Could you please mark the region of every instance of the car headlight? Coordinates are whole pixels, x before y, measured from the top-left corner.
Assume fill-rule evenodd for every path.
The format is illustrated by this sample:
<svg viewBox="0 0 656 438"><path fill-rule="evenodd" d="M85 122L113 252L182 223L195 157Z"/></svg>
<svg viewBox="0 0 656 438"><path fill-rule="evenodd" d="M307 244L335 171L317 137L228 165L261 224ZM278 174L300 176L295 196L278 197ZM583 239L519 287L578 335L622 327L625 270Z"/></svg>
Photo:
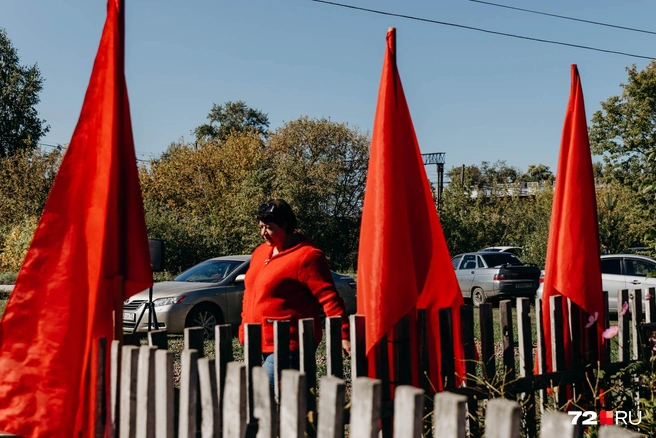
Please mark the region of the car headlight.
<svg viewBox="0 0 656 438"><path fill-rule="evenodd" d="M155 307L161 307L170 305L182 302L186 297L185 296L181 296L179 297L174 297L160 298L153 301L154 308Z"/></svg>

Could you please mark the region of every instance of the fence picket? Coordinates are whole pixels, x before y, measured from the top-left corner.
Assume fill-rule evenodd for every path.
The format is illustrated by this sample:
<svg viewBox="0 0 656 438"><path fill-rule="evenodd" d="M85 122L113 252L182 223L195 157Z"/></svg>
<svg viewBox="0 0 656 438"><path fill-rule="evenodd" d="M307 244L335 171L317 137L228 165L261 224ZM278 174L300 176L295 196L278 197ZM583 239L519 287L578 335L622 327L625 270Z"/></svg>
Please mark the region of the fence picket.
<svg viewBox="0 0 656 438"><path fill-rule="evenodd" d="M532 341L532 330L530 318L530 303L528 298L518 298L516 302L518 331L519 357L519 372L521 377L528 377L532 376L534 367ZM524 406L525 424L527 432L527 436L532 437L536 436L538 408L536 402L534 391L529 391L521 394L522 405Z"/></svg>
<svg viewBox="0 0 656 438"><path fill-rule="evenodd" d="M572 422L573 417L563 412L547 411L543 413L540 430L540 438L552 438L556 437L561 438L578 438L581 436L582 432L580 424L573 425Z"/></svg>
<svg viewBox="0 0 656 438"><path fill-rule="evenodd" d="M221 423L215 360L207 358L200 358L197 362L200 393L201 417L201 437L206 438L219 437L221 429Z"/></svg>
<svg viewBox="0 0 656 438"><path fill-rule="evenodd" d="M205 332L204 328L200 327L192 327L184 329L184 346L183 348L187 350L196 350L199 359L205 356L204 351L204 342Z"/></svg>
<svg viewBox="0 0 656 438"><path fill-rule="evenodd" d="M349 315L350 323L351 355L351 381L354 382L358 376L366 376L368 371L367 364L365 338L365 323L364 316L360 315Z"/></svg>
<svg viewBox="0 0 656 438"><path fill-rule="evenodd" d="M106 363L107 341L106 337L101 337L94 346L92 354L96 359L96 380L95 384L96 388L95 401L96 408L95 415L94 437L98 438L105 438L107 412L106 395L108 389L106 379Z"/></svg>
<svg viewBox="0 0 656 438"><path fill-rule="evenodd" d="M137 383L136 416L136 438L153 438L155 435L155 383L154 379L155 369L155 354L156 348L144 345L139 347L138 360Z"/></svg>
<svg viewBox="0 0 656 438"><path fill-rule="evenodd" d="M178 438L196 438L198 411L199 383L198 380L198 366L199 352L194 349L183 349L181 356L181 369L180 392L178 424Z"/></svg>
<svg viewBox="0 0 656 438"><path fill-rule="evenodd" d="M484 377L488 379L493 379L496 373L496 365L494 351L494 324L492 303L484 303L479 306L480 329L481 353L481 358L483 362Z"/></svg>
<svg viewBox="0 0 656 438"><path fill-rule="evenodd" d="M432 418L432 425L433 437L465 438L467 435L466 421L467 417L466 409L467 397L449 392L440 392L435 395L433 400L434 408ZM476 414L470 412L470 425L478 419Z"/></svg>
<svg viewBox="0 0 656 438"><path fill-rule="evenodd" d="M394 406L395 421L394 422L394 438L421 438L423 430L423 423L424 391L418 388L406 385L396 387L395 393Z"/></svg>
<svg viewBox="0 0 656 438"><path fill-rule="evenodd" d="M110 349L110 380L109 384L110 400L110 436L113 438L118 438L120 425L121 383L122 353L122 347L121 342L117 340L113 340Z"/></svg>
<svg viewBox="0 0 656 438"><path fill-rule="evenodd" d="M641 438L645 435L635 432L616 426L600 426L599 431L599 438Z"/></svg>
<svg viewBox="0 0 656 438"><path fill-rule="evenodd" d="M155 353L155 367L157 371L154 376L155 382L155 434L157 438L173 438L175 425L174 418L174 396L173 373L173 352L165 350L157 350Z"/></svg>
<svg viewBox="0 0 656 438"><path fill-rule="evenodd" d="M248 407L247 390L246 363L231 362L227 364L222 411L223 425L223 438L244 438L246 434L248 415L247 411Z"/></svg>
<svg viewBox="0 0 656 438"><path fill-rule="evenodd" d="M217 385L219 408L219 413L222 418L222 409L226 375L227 364L233 360L232 340L232 332L231 325L227 324L223 324L215 326L215 364L216 368L215 372L217 381Z"/></svg>
<svg viewBox="0 0 656 438"><path fill-rule="evenodd" d="M488 402L487 407L485 429L485 438L520 438L520 428L521 410L519 404L512 401L501 399L493 399Z"/></svg>
<svg viewBox="0 0 656 438"><path fill-rule="evenodd" d="M344 377L343 369L342 346L342 317L330 317L325 319L326 343L327 375L331 375L341 379Z"/></svg>
<svg viewBox="0 0 656 438"><path fill-rule="evenodd" d="M503 360L505 377L504 380L513 380L515 377L515 363L513 322L512 313L512 302L509 300L502 300L499 304L501 330L502 336Z"/></svg>
<svg viewBox="0 0 656 438"><path fill-rule="evenodd" d="M289 369L282 371L280 411L280 438L304 438L306 428L307 406L307 375L297 370Z"/></svg>
<svg viewBox="0 0 656 438"><path fill-rule="evenodd" d="M157 348L157 349L166 350L168 349L168 335L166 330L161 329L159 330L153 330L147 333L147 337L149 346Z"/></svg>
<svg viewBox="0 0 656 438"><path fill-rule="evenodd" d="M317 383L316 356L315 358L316 347L314 337L314 325L315 321L312 317L299 320L300 366L300 371L306 375L306 394L308 417L306 431L311 437L316 427L316 393ZM314 422L314 426L310 425Z"/></svg>
<svg viewBox="0 0 656 438"><path fill-rule="evenodd" d="M643 316L642 289L635 289L630 295L631 322L632 342L632 353L631 360L638 360L640 356L641 344L641 339L640 326Z"/></svg>
<svg viewBox="0 0 656 438"><path fill-rule="evenodd" d="M281 374L282 370L290 368L290 321L274 321L274 393L276 401L279 402L280 398L280 388Z"/></svg>
<svg viewBox="0 0 656 438"><path fill-rule="evenodd" d="M275 438L277 435L276 406L272 398L272 393L270 385L269 373L262 367L254 367L252 371L253 387L253 415L255 420L257 420L258 428L256 438Z"/></svg>
<svg viewBox="0 0 656 438"><path fill-rule="evenodd" d="M139 348L135 346L130 345L122 347L121 358L121 376L119 431L120 438L134 438L136 434L136 410L138 359Z"/></svg>
<svg viewBox="0 0 656 438"><path fill-rule="evenodd" d="M383 384L380 380L363 377L359 377L353 382L353 387L350 429L351 436L361 438L378 438L381 407L381 392Z"/></svg>
<svg viewBox="0 0 656 438"><path fill-rule="evenodd" d="M564 337L563 323L565 316L563 313L563 296L556 295L550 297L551 337L552 341L551 343L552 371L563 371L565 368L565 351L563 343L559 341ZM557 407L561 407L565 405L566 401L565 386L556 383L557 387L554 392Z"/></svg>
<svg viewBox="0 0 656 438"><path fill-rule="evenodd" d="M262 365L262 352L261 348L262 338L261 324L244 324L244 359L246 366L246 381L248 408L248 418L249 423L253 417L253 399L252 376L252 370L254 367Z"/></svg>
<svg viewBox="0 0 656 438"><path fill-rule="evenodd" d="M345 401L346 384L342 379L329 375L321 379L320 383L321 395L318 408L320 413L318 420L317 438L344 438L344 422L343 417Z"/></svg>
<svg viewBox="0 0 656 438"><path fill-rule="evenodd" d="M628 303L629 299L629 291L625 289L618 291L617 305L618 311L618 356L620 362L626 362L630 360L630 351L629 340L630 332L629 320L630 316L628 312L621 314L621 310L623 307L624 303Z"/></svg>
<svg viewBox="0 0 656 438"><path fill-rule="evenodd" d="M441 360L441 378L444 389L451 389L456 387L455 368L455 355L453 345L453 336L452 309L449 307L439 309L439 322L440 338Z"/></svg>
<svg viewBox="0 0 656 438"><path fill-rule="evenodd" d="M645 321L649 323L656 322L656 287L652 287L648 289L647 298L647 304L645 310L645 314L646 318Z"/></svg>

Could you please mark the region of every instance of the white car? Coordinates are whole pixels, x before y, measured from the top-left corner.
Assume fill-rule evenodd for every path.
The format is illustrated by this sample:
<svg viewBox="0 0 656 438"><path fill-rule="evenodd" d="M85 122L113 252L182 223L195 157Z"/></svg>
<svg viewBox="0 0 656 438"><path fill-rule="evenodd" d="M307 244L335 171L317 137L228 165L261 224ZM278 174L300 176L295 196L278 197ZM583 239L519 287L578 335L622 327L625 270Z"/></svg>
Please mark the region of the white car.
<svg viewBox="0 0 656 438"><path fill-rule="evenodd" d="M656 274L656 259L647 256L630 254L610 254L601 256L602 290L608 292L609 312L615 313L618 311L617 298L617 291L626 289L629 290L642 289L644 305L649 287L656 287L656 277L648 276ZM535 294L542 299L544 276L543 270L540 280L540 286Z"/></svg>

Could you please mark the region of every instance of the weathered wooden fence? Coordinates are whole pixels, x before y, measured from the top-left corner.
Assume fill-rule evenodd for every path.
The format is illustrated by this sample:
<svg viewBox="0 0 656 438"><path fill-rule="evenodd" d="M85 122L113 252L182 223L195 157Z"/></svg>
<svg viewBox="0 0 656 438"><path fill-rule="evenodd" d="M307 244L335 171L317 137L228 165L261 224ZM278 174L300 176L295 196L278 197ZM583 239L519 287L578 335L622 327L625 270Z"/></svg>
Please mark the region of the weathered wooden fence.
<svg viewBox="0 0 656 438"><path fill-rule="evenodd" d="M588 379L600 368L610 373L619 370L634 360L651 356L656 314L656 292L652 287L644 310L642 291L619 291L617 303L629 303L631 311L618 314L618 336L600 346L586 345L587 357L579 358L580 366L565 369L563 344L557 343L546 348L539 329L535 341L532 335L532 324L542 325L541 302L536 300L534 321L530 315L530 301L526 298L517 299L514 319L512 302L503 300L499 305L501 339L494 339L493 307L489 304L482 305L478 312L480 332L475 332L474 309L470 306L461 307L461 329L465 350L467 374L456 388L453 346L447 340L452 339L449 309L442 309L441 322L443 384L446 391L431 397L431 382L422 378L421 389L406 385L397 386L392 400L389 381L366 378L368 368L364 351L364 318L351 315L351 373L345 380L341 351L340 318L326 318L326 351L327 373L318 384L312 319L299 321L300 350L300 370L289 369L289 321L279 321L274 324L275 350L275 390L271 392L267 373L261 366L261 326L254 324L245 325L244 362L233 362L231 327L226 325L216 326L214 359L206 358L202 328L185 329L179 388L174 386L174 360L165 331L153 331L148 334L148 346L122 345L116 340L108 347L101 341L96 351L100 358L110 355L110 382L100 382L97 400L105 400L109 390L110 407L99 402L96 436L103 437L105 413L109 411L111 436L118 438L141 437L304 437L379 437L418 437L428 435L447 437L485 436L489 438L516 437L582 437L582 425L572 425L573 417L557 410L576 397L584 400L589 388ZM393 381L401 383L408 380L407 366L411 352L403 340L411 328L405 320L397 326L394 344L387 345L396 353ZM553 337L558 338L563 317L575 322L581 314L570 304L568 313L563 315L560 297L554 297L552 304ZM616 426L600 426L600 437L636 437L641 435ZM546 354L552 354L554 372L533 374L535 362L543 371ZM617 360L597 365L595 348L601 348ZM585 337L583 333L570 333L573 356ZM416 328L422 341L428 322L420 315ZM419 363L424 370L428 366L424 343L419 350ZM379 364L379 375L387 375L385 366ZM517 322L517 351L513 325ZM387 356L387 347L381 349L381 355Z"/></svg>
<svg viewBox="0 0 656 438"><path fill-rule="evenodd" d="M206 358L201 329L186 329L182 354L180 388L173 388L173 353L167 350L167 335L162 331L149 332L147 346L111 345L111 379L109 383L111 420L115 437L296 437L310 436L341 437L347 432L353 437L377 437L382 428L382 436L417 437L427 433L442 437L486 436L491 437L519 437L522 424L524 436L581 437L583 427L572 424L572 416L556 411L574 397L582 398L589 389L588 380L596 370L616 371L642 356L651 357L650 340L656 314L655 291L651 289L643 315L642 291L619 291L618 303L630 303L630 311L618 316L617 348L606 342L602 346L586 345L587 357L579 358L580 366L564 370L564 350L561 342L545 348L540 329L534 344L529 299L521 298L516 301L516 320L510 300L499 303L502 338L495 343L493 309L489 303L479 308L480 333L475 333L474 309L464 305L461 310L461 325L466 357L467 374L458 388L453 360L443 362L445 392L430 398L429 391L405 385L397 386L392 402L388 382L368 378L364 344L364 318L351 315L351 375L352 391L348 401L341 353L340 318L326 318L326 355L328 375L321 379L318 387L312 319L298 321L301 343L300 370L288 370L289 322L281 321L274 324L276 381L275 391L270 390L268 375L261 365L261 327L255 324L245 325L244 362L233 362L231 330L229 326L216 326L215 359ZM560 297L552 297L553 338L562 335L562 318L569 318L571 328L580 314L570 303L568 313L563 315ZM616 426L600 426L600 437L631 437L640 435ZM396 349L399 362L409 362L409 351L397 343L410 328L399 324ZM543 371L546 353L552 355L554 372L533 374L535 362ZM597 365L595 348L605 348L608 358L617 356L617 360ZM585 338L583 333L570 333L573 356ZM540 302L536 299L534 323L539 327L543 317ZM453 358L453 346L443 341L442 358ZM441 327L442 340L451 339L449 323ZM417 328L421 339L428 323L420 317ZM518 351L516 355L513 323L517 321ZM480 343L479 360L475 360L476 338ZM450 321L449 310L443 310L442 321ZM392 380L403 382L404 376L393 376ZM397 373L404 374L403 366L396 366ZM422 387L428 388L431 382L422 381ZM426 367L426 357L420 357L420 362ZM428 414L433 421L425 421Z"/></svg>

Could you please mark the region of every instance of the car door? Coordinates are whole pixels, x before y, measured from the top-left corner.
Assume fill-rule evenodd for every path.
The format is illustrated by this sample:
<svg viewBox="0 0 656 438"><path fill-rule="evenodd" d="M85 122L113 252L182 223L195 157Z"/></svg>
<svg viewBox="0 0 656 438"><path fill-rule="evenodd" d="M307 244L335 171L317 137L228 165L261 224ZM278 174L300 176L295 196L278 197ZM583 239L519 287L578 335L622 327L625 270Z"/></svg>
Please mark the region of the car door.
<svg viewBox="0 0 656 438"><path fill-rule="evenodd" d="M471 295L471 289L472 285L475 275L477 263L476 260L476 256L473 254L465 254L462 258L458 269L456 272L457 279L464 297L469 298Z"/></svg>
<svg viewBox="0 0 656 438"><path fill-rule="evenodd" d="M241 316L244 291L245 287L243 279L243 275L248 270L249 264L246 264L238 269L238 271L234 274L232 282L224 287L223 294L226 301L226 324L230 324L234 326L241 324Z"/></svg>
<svg viewBox="0 0 656 438"><path fill-rule="evenodd" d="M646 277L656 271L656 264L653 263L647 260L629 257L625 257L626 279L626 288L630 290L648 288L654 286L654 278ZM647 293L643 292L643 297Z"/></svg>
<svg viewBox="0 0 656 438"><path fill-rule="evenodd" d="M617 311L617 303L618 291L621 290L626 289L626 277L624 274L622 264L622 257L606 257L601 260L602 284L602 290L608 291L609 310L615 312Z"/></svg>

